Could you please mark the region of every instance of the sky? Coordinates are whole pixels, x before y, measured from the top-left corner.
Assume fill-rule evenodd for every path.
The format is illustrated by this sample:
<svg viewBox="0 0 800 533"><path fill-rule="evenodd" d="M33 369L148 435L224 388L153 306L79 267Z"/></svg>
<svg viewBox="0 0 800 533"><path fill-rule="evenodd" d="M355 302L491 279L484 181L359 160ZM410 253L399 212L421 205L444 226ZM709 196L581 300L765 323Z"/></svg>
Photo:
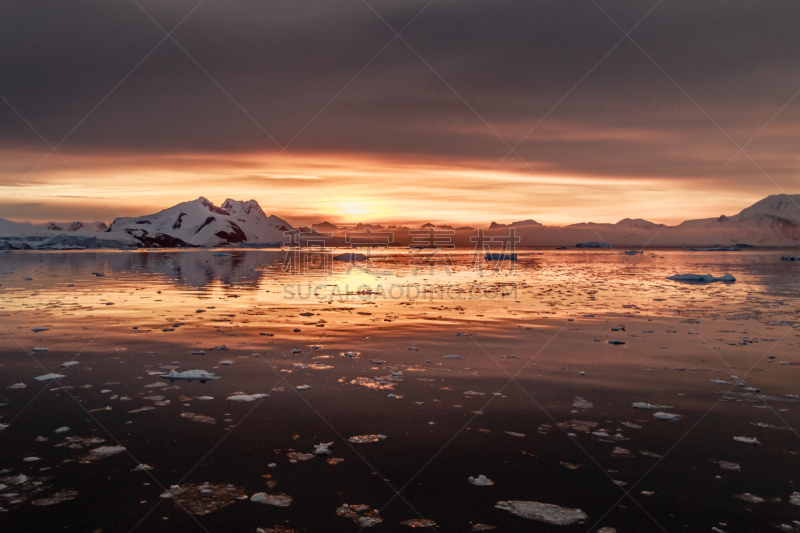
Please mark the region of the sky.
<svg viewBox="0 0 800 533"><path fill-rule="evenodd" d="M800 95L800 3L781 1L434 0L138 0L111 2L44 0L0 3L0 217L18 221L112 220L116 217L144 215L203 195L219 205L227 198L257 200L265 210L297 224L323 221L473 224L531 219L553 226L585 221L612 222L627 217L671 224L687 219L731 215L769 194L798 193Z"/></svg>

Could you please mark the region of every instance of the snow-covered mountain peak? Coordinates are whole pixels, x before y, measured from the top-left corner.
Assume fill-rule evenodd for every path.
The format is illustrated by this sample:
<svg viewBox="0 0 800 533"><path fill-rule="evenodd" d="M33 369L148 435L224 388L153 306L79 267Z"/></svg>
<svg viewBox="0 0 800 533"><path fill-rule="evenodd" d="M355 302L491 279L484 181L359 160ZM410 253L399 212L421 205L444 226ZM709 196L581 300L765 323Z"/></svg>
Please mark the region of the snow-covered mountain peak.
<svg viewBox="0 0 800 533"><path fill-rule="evenodd" d="M781 194L777 195L771 195L742 210L738 215L739 219L743 220L755 218L759 215L769 215L785 219L796 221L800 221L800 194L794 195Z"/></svg>

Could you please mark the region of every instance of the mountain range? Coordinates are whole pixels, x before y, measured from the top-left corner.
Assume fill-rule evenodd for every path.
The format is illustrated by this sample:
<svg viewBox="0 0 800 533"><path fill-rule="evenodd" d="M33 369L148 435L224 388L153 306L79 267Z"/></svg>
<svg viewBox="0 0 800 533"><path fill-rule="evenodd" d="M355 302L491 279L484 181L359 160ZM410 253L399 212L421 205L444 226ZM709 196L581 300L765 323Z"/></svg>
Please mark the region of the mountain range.
<svg viewBox="0 0 800 533"><path fill-rule="evenodd" d="M184 202L150 215L117 218L107 228L103 222L48 223L35 226L14 222L0 218L0 249L132 248L137 247L204 247L263 245L290 241L288 235L317 231L334 235L325 239L332 246L349 246L344 233L371 231L393 232L395 244L408 245L412 238L419 240L408 227L360 223L353 228L345 228L326 222L306 227L296 227L274 215L267 215L255 200L245 202L228 199L219 207L202 197L195 200ZM585 241L595 241L615 247L670 246L728 246L743 244L766 247L791 247L800 245L800 195L771 195L731 216L722 215L715 218L688 220L673 227L640 219L624 219L614 224L586 222L560 227L543 225L531 219L506 224L491 222L485 235L500 237L513 231L519 238L518 246L572 246ZM419 228L427 231L448 230L450 242L457 246L472 246L472 239L477 229L426 224Z"/></svg>

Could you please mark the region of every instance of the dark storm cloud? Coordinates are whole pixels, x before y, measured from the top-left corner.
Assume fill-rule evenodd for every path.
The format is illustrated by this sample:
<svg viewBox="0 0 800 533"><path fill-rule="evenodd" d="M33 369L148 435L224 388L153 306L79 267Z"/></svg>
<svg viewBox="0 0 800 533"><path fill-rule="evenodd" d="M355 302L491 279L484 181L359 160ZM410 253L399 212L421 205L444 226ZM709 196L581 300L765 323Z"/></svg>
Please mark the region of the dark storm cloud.
<svg viewBox="0 0 800 533"><path fill-rule="evenodd" d="M513 145L556 105L624 36L592 1L434 1L402 34L436 74L400 41L393 42L293 143L292 151L324 151L471 160L479 167L490 168L509 149L476 114ZM284 145L302 130L392 38L393 34L361 0L287 1L207 0L173 33L176 40L252 115L253 121L174 43L167 40L130 75L64 144L65 153L109 149L148 153L157 152L271 150L276 146L259 126ZM524 170L621 176L710 176L737 151L735 145L632 42L622 42L517 148L526 163L511 155L505 165ZM737 143L744 144L800 87L800 5L796 2L664 1L632 32L632 37ZM63 139L165 36L159 27L134 3L61 1L7 2L0 5L0 93L53 144ZM795 101L747 149L779 177L793 176L797 141L791 130L799 114ZM0 138L6 146L41 147L45 145L4 103L0 107ZM147 0L141 4L168 31L178 24L198 2ZM426 1L382 1L370 3L391 26L399 30L425 6ZM598 2L627 32L656 4L649 1ZM732 175L751 176L756 168L741 155L728 170ZM452 86L475 112L445 85L439 76Z"/></svg>

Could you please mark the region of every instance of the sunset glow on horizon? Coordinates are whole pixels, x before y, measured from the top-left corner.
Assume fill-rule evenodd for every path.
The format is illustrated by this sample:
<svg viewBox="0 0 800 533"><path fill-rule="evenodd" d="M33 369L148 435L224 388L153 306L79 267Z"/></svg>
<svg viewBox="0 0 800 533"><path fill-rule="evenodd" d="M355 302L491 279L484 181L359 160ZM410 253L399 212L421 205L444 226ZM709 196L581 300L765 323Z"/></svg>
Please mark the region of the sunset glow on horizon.
<svg viewBox="0 0 800 533"><path fill-rule="evenodd" d="M101 220L109 223L118 216L139 216L204 196L219 206L226 199L257 200L267 214L274 214L298 226L326 221L337 224L373 223L416 226L425 223L477 226L531 219L546 225L560 226L587 221L613 223L623 218L642 218L658 223L677 224L685 219L733 214L760 198L761 192L719 190L714 196L695 199L690 212L685 209L701 180L647 179L535 174L524 164L500 164L494 170L484 161L469 167L465 161L409 163L402 160L367 156L259 154L187 154L67 156L68 163L51 153L33 174L23 181L25 164L47 156L39 152L7 154L6 161L14 161L22 185L0 187L5 219L35 223L72 220Z"/></svg>

